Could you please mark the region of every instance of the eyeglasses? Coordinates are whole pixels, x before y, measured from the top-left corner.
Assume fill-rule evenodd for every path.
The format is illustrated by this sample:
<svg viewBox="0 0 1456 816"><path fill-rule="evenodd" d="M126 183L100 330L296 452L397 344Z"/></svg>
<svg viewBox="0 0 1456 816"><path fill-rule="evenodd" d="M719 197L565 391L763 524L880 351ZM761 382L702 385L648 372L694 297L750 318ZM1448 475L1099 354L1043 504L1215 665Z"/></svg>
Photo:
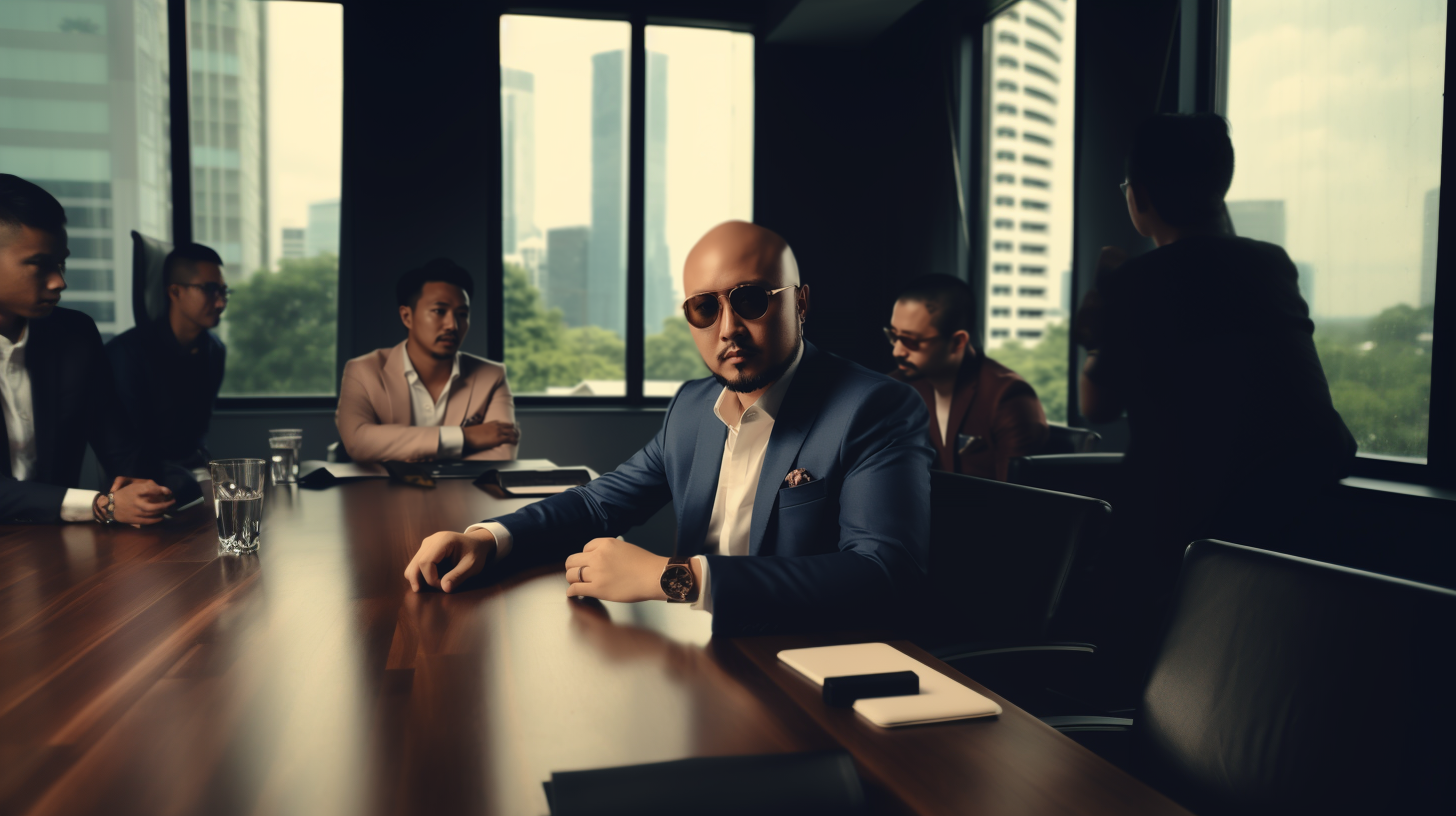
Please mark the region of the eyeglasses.
<svg viewBox="0 0 1456 816"><path fill-rule="evenodd" d="M918 351L923 343L942 338L944 336L939 334L928 337L913 338L905 335L899 334L891 327L884 327L883 330L887 339L892 347L898 343L902 345L909 351Z"/></svg>
<svg viewBox="0 0 1456 816"><path fill-rule="evenodd" d="M1130 182L1125 180L1119 184L1120 192L1125 196L1127 192Z"/></svg>
<svg viewBox="0 0 1456 816"><path fill-rule="evenodd" d="M177 285L201 289L206 299L210 301L220 298L227 300L234 291L225 285L219 284L211 282L201 284L189 283L179 284Z"/></svg>
<svg viewBox="0 0 1456 816"><path fill-rule="evenodd" d="M757 320L767 312L770 297L790 289L798 289L798 284L775 289L749 284L722 291L701 293L687 298L683 304L684 317L693 328L705 329L715 324L719 320L721 299L726 298L733 311L744 320Z"/></svg>

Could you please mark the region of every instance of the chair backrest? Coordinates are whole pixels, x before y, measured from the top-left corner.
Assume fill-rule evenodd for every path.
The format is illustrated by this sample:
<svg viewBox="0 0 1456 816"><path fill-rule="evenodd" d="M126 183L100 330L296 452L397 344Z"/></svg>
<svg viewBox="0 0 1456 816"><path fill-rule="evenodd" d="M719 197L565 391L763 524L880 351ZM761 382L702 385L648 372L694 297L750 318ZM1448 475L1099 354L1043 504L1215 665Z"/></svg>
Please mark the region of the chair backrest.
<svg viewBox="0 0 1456 816"><path fill-rule="evenodd" d="M164 282L164 261L173 248L171 243L146 236L133 230L131 234L133 241L133 270L132 299L134 322L139 325L161 318L167 311L167 298Z"/></svg>
<svg viewBox="0 0 1456 816"><path fill-rule="evenodd" d="M1107 504L1099 500L940 471L931 471L930 587L937 632L961 642L1044 639L1078 548L1101 533L1112 511Z"/></svg>
<svg viewBox="0 0 1456 816"><path fill-rule="evenodd" d="M1078 428L1052 423L1049 427L1049 437L1039 453L1043 455L1060 454L1078 454L1095 452L1102 435L1089 429Z"/></svg>
<svg viewBox="0 0 1456 816"><path fill-rule="evenodd" d="M1200 815L1223 814L1456 813L1456 789L1448 784L1456 759L1450 727L1456 683L1456 591L1207 539L1188 547L1170 625L1146 689L1134 729L1136 754L1144 777Z"/></svg>
<svg viewBox="0 0 1456 816"><path fill-rule="evenodd" d="M1120 482L1123 453L1077 453L1016 457L1009 461L1008 481L1017 484L1102 499L1116 507Z"/></svg>

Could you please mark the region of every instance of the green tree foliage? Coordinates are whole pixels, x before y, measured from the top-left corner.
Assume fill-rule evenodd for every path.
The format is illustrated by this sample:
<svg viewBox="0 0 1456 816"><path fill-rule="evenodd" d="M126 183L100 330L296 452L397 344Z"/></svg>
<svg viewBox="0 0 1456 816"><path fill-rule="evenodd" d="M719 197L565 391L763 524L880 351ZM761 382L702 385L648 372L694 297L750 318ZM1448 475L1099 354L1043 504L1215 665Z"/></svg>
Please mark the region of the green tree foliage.
<svg viewBox="0 0 1456 816"><path fill-rule="evenodd" d="M1069 332L1066 320L1048 327L1045 334L1035 346L1028 347L1015 340L1009 341L988 356L1019 374L1032 385L1043 407L1048 420L1054 423L1066 423L1068 419L1068 354Z"/></svg>
<svg viewBox="0 0 1456 816"><path fill-rule="evenodd" d="M336 361L338 268L336 256L325 254L310 258L282 260L279 271L260 270L236 287L223 318L228 349L227 370L221 393L231 395L331 395L336 393L335 371Z"/></svg>
<svg viewBox="0 0 1456 816"><path fill-rule="evenodd" d="M662 332L645 337L645 380L684 381L704 377L709 373L699 353L686 320L679 314L664 319Z"/></svg>
<svg viewBox="0 0 1456 816"><path fill-rule="evenodd" d="M596 326L566 327L560 309L544 307L539 291L531 284L527 272L519 265L507 263L505 267L504 304L507 373L512 389L516 393L542 393L550 386L573 386L586 379L624 379L625 343L614 333Z"/></svg>
<svg viewBox="0 0 1456 816"><path fill-rule="evenodd" d="M1402 304L1385 309L1373 319L1351 323L1322 320L1314 338L1335 406L1364 453L1425 458L1429 423L1433 310L1431 306L1417 308Z"/></svg>

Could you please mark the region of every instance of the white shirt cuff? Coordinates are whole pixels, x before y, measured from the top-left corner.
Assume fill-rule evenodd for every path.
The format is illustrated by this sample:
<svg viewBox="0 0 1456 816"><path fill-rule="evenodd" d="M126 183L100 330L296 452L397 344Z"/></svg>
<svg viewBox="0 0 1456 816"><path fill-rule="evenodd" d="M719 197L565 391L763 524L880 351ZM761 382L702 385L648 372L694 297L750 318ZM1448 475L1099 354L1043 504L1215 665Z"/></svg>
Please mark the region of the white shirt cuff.
<svg viewBox="0 0 1456 816"><path fill-rule="evenodd" d="M471 525L464 530L465 535L476 529L484 529L488 531L494 536L497 545L496 560L504 559L512 549L512 537L509 531L502 525L492 520Z"/></svg>
<svg viewBox="0 0 1456 816"><path fill-rule="evenodd" d="M440 426L436 459L458 459L462 457L464 442L464 429L460 426Z"/></svg>
<svg viewBox="0 0 1456 816"><path fill-rule="evenodd" d="M702 578L698 599L691 604L691 608L702 610L712 613L712 601L709 565L704 555L697 555L692 558L699 568Z"/></svg>
<svg viewBox="0 0 1456 816"><path fill-rule="evenodd" d="M94 491L69 488L64 497L60 512L62 522L81 522L94 521L93 508L98 492Z"/></svg>

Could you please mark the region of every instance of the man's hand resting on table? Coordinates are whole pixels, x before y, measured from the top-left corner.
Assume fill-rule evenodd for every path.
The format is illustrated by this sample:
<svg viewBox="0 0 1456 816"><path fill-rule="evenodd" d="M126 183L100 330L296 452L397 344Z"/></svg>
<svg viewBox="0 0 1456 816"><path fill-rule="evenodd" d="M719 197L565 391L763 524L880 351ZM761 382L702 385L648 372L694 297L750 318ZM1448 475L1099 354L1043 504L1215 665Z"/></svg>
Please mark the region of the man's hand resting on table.
<svg viewBox="0 0 1456 816"><path fill-rule="evenodd" d="M478 528L467 534L448 531L437 533L426 538L404 572L404 576L415 592L421 591L422 583L449 593L465 580L481 571L495 557L496 543L494 536L486 529ZM456 565L442 577L438 570L439 563L452 558Z"/></svg>
<svg viewBox="0 0 1456 816"><path fill-rule="evenodd" d="M640 547L615 538L597 538L588 542L582 552L571 555L565 562L566 577L569 583L567 594L571 596L583 596L618 602L636 602L650 600L668 600L661 587L661 576L668 562L666 557L656 555ZM696 575L700 586L703 577Z"/></svg>
<svg viewBox="0 0 1456 816"><path fill-rule="evenodd" d="M114 521L139 526L155 524L162 520L165 512L176 503L171 490L151 480L120 476L114 479L110 491L114 499ZM105 496L100 496L96 502L102 507L106 504Z"/></svg>
<svg viewBox="0 0 1456 816"><path fill-rule="evenodd" d="M464 431L464 447L467 454L497 447L504 444L515 444L519 442L519 430L513 423L498 421L488 421L475 425L465 426Z"/></svg>

